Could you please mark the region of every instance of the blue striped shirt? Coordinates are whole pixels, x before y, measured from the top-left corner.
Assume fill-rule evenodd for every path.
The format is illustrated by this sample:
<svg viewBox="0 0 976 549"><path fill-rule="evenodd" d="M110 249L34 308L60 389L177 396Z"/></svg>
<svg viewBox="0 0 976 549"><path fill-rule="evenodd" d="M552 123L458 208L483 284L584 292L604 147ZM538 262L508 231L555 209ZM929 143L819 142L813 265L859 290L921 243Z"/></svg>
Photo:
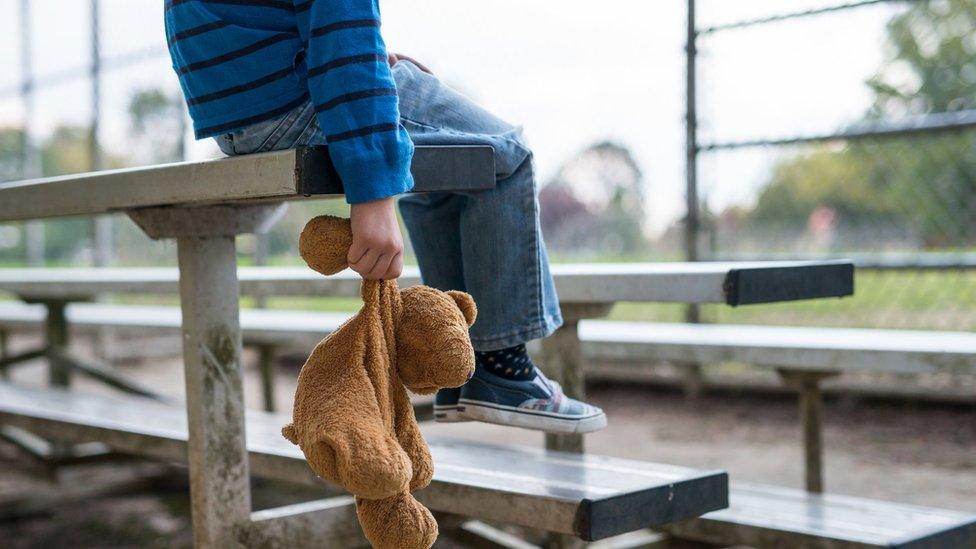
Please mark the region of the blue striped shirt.
<svg viewBox="0 0 976 549"><path fill-rule="evenodd" d="M349 203L365 202L405 192L414 186L409 167L414 148L405 130L399 125L398 100L380 29L380 15L377 0L166 0L164 17L170 54L194 123L195 134L198 139L229 132L279 116L310 100L314 104L318 121L328 140L330 155L343 182Z"/></svg>

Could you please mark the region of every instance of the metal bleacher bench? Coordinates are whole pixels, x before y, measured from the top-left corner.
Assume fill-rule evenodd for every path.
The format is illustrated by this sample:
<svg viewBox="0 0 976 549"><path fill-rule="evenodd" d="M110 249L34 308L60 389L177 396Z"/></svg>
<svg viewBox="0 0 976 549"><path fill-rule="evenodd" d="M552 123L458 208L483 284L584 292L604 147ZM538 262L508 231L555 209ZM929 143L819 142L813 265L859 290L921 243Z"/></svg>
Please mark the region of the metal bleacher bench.
<svg viewBox="0 0 976 549"><path fill-rule="evenodd" d="M813 492L823 491L823 399L820 384L824 379L846 372L868 372L894 374L976 374L976 334L964 332L826 328L626 322L588 322L580 326L580 334L589 366L588 374L605 379L633 379L637 363L667 361L678 365L729 362L735 362L775 369L784 383L798 392L804 445L806 488Z"/></svg>
<svg viewBox="0 0 976 549"><path fill-rule="evenodd" d="M678 363L731 361L748 362L797 372L839 370L909 373L932 372L972 372L976 367L976 336L964 333L789 328L762 326L728 326L621 322L590 320L581 323L579 329L588 375L601 376L632 374L632 361L666 360ZM761 546L780 544L809 547L832 540L838 547L914 547L919 546L966 547L966 539L976 544L976 517L944 510L775 487L735 484L731 485L731 508L665 527L672 535L689 539ZM306 348L347 319L347 313L246 309L241 312L241 329L245 344L270 348L300 345ZM180 326L180 313L176 307L80 303L69 306L66 319L76 329L111 327L120 329L176 331ZM38 328L45 315L44 307L13 302L0 303L0 327L9 329Z"/></svg>
<svg viewBox="0 0 976 549"><path fill-rule="evenodd" d="M552 336L541 341L542 366L550 377L559 382L568 396L585 399L582 352L578 329L581 320L605 317L617 302L721 303L731 306L850 295L853 290L853 265L848 261L779 261L768 262L631 263L627 264L555 264L552 268L564 323ZM67 347L66 306L71 302L91 300L103 294L170 294L179 292L179 272L169 268L103 268L99 269L0 269L0 290L17 296L23 301L43 304L47 311L45 320L49 352L63 363L91 373L93 369L56 348ZM241 293L246 295L358 297L360 278L350 270L326 278L305 267L242 267L237 272ZM548 435L545 443L550 449L583 451L584 441L582 435ZM257 342L262 373L266 381L266 409L271 410L270 371L272 344ZM419 271L408 267L400 279L401 287L420 283ZM107 379L109 374L101 367L97 373Z"/></svg>
<svg viewBox="0 0 976 549"><path fill-rule="evenodd" d="M279 435L281 419L251 414L246 422L243 400L240 320L235 235L265 230L282 213L281 201L341 196L342 187L323 149L304 149L209 161L0 184L0 222L119 211L127 214L152 238L174 238L177 243L186 394L185 408L131 396L115 398L75 395L58 388L34 389L1 383L0 412L4 421L64 440L95 440L115 449L188 462L194 542L197 547L329 545L354 531L352 500L326 500L252 513L249 474L287 474L288 480L311 481L309 470ZM438 481L420 496L435 509L501 520L592 539L694 517L727 506L727 479L725 474L550 452L488 447L457 442L435 443ZM487 147L417 147L412 170L418 191L444 190L475 191L494 186L493 151ZM53 343L43 354L51 358L52 380L67 386L62 335L48 330ZM516 478L506 478L495 464L528 461L535 465ZM63 315L65 300L47 309Z"/></svg>
<svg viewBox="0 0 976 549"><path fill-rule="evenodd" d="M677 523L664 528L677 539L713 544L720 547L736 546L766 548L852 549L968 549L976 546L976 515L946 510L830 494L818 494L777 487L732 483L729 509L709 513L701 518Z"/></svg>
<svg viewBox="0 0 976 549"><path fill-rule="evenodd" d="M976 542L976 518L952 511L834 495L817 495L800 490L754 485L732 484L730 509L709 513L702 518L664 527L674 536L701 541L749 544L762 547L775 544L815 548L830 541L833 547L967 547ZM603 367L616 361L651 356L676 361L695 359L705 361L757 359L754 354L744 355L746 349L764 344L771 349L767 359L785 367L816 368L847 363L837 359L837 352L861 359L852 368L885 371L887 364L897 371L934 371L942 367L956 370L967 357L960 346L969 334L921 334L935 336L925 341L926 356L912 337L896 338L882 330L829 330L827 337L805 338L805 330L792 328L722 326L584 321L579 328L587 361ZM241 311L241 328L245 343L258 346L309 345L348 318L345 313L332 313L254 309ZM127 329L179 330L180 323L179 309L168 307L77 303L67 309L67 319L75 329L110 327ZM45 312L40 306L9 302L0 304L0 326L14 329L39 327ZM829 338L831 331L847 337ZM805 357L802 361L790 360L797 355ZM274 417L267 414L256 414L252 417ZM838 344L829 348L828 340Z"/></svg>
<svg viewBox="0 0 976 549"><path fill-rule="evenodd" d="M598 539L699 514L727 498L726 474L629 460L433 438L428 441L437 465L432 485L416 495L433 510L574 535L584 539ZM57 390L16 387L0 383L0 420L52 438L82 442L97 440L125 453L184 463L187 455L187 419L185 410L133 396L96 397ZM322 483L309 469L300 450L280 436L281 426L290 420L286 416L248 410L246 428L251 471L255 476L317 486ZM276 540L265 537L273 530L271 516L294 521L297 509L322 507L314 519L326 522L320 529L302 532L311 536L303 542L315 546L345 547L361 541L357 528L350 529L351 540L324 537L340 518L355 524L355 511L350 498L344 497L256 513L259 517L237 534L255 547L286 546L295 534Z"/></svg>

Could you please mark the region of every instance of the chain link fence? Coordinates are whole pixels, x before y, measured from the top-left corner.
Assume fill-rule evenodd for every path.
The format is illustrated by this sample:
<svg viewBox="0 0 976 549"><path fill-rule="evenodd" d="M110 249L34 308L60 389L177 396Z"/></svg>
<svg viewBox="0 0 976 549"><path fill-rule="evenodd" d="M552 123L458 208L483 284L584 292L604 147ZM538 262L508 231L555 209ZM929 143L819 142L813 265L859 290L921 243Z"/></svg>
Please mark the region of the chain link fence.
<svg viewBox="0 0 976 549"><path fill-rule="evenodd" d="M859 263L855 298L730 310L713 306L702 310L705 321L976 331L976 0L890 1L819 5L806 11L717 24L698 29L701 129L697 153L701 207L698 244L702 257L713 259L851 257ZM746 71L734 90L708 88L709 73L736 70L747 65L778 73L779 84L762 89L752 87ZM822 40L824 58L790 56L796 42ZM864 61L863 40L884 40L881 59Z"/></svg>
<svg viewBox="0 0 976 549"><path fill-rule="evenodd" d="M703 307L703 321L956 330L976 330L976 0L872 0L859 2L743 0L696 0L699 20L693 32L698 143L691 153L697 170L698 220L693 230L699 259L853 257L860 264L855 298L743 308ZM0 180L85 171L95 166L91 153L98 151L102 168L182 159L188 145L184 109L169 65L156 2L124 0L0 0L0 46L19 54L5 60L0 82ZM633 140L610 131L544 178L542 219L556 261L654 261L682 259L682 221L657 219L664 233L642 232L641 223L682 186ZM0 265L94 263L97 238L90 220L56 220L37 225L0 225ZM173 248L148 240L123 217L114 217L109 263L123 265L168 263L173 261ZM624 305L615 310L615 317L677 321L687 318L680 306ZM658 32L683 18L683 1L643 9L639 2L623 1L629 10L648 9L673 18L639 23ZM291 242L295 227L284 224L269 242L274 261L295 261ZM674 128L653 125L643 139L657 143L681 140L677 114ZM55 36L42 23L54 14L71 21L72 36ZM666 66L680 87L680 67L661 56L647 66ZM55 57L29 45L52 40L64 44ZM531 132L551 138L558 128L534 127ZM681 205L673 202L663 209L681 216ZM304 213L296 211L287 221L298 224ZM101 131L103 143L90 143Z"/></svg>

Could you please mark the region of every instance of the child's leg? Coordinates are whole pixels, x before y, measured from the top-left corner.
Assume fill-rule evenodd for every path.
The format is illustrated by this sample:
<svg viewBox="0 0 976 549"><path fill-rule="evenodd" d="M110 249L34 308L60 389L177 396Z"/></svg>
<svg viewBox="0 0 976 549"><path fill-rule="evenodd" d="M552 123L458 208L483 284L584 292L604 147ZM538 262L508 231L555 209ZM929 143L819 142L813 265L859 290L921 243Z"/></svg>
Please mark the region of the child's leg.
<svg viewBox="0 0 976 549"><path fill-rule="evenodd" d="M435 404L435 415L446 420L474 419L556 432L589 432L603 427L606 421L602 410L563 396L560 386L545 379L528 358L523 343L549 335L562 321L539 223L536 183L530 154L518 129L501 120L405 60L392 69L398 90L402 122L416 144L491 145L495 151L497 186L493 190L462 194L438 193L407 195L399 202L426 284L443 290L456 289L472 293L480 312L471 333L477 359L476 376L461 390L441 391ZM231 155L327 144L310 102L280 117L216 138L224 153Z"/></svg>
<svg viewBox="0 0 976 549"><path fill-rule="evenodd" d="M401 119L416 144L487 144L495 148L497 185L493 190L461 194L440 193L409 195L400 198L400 206L425 282L438 288L463 290L471 293L479 307L479 317L471 331L472 341L477 351L497 350L547 336L562 323L539 223L537 193L530 152L522 141L519 129L502 121L408 62L400 61L393 70L400 98Z"/></svg>
<svg viewBox="0 0 976 549"><path fill-rule="evenodd" d="M462 389L439 393L434 411L441 420L475 419L556 432L588 432L605 426L605 417L600 409L564 397L559 386L542 377L526 354L524 343L550 335L562 322L539 220L539 210L532 156L521 137L521 130L504 122L408 62L400 62L392 70L398 87L402 122L416 144L488 144L495 149L497 180L495 189L465 194L442 193L409 195L400 198L400 207L426 284L445 290L458 289L471 293L480 310L471 334L478 361L475 378Z"/></svg>

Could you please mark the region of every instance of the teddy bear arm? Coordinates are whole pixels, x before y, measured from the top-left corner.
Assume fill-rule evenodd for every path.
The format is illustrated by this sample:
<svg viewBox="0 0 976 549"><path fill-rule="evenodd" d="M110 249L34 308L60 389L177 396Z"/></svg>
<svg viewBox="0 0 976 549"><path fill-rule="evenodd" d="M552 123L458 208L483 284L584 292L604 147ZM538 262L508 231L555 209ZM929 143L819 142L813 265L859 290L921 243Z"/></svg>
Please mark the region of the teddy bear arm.
<svg viewBox="0 0 976 549"><path fill-rule="evenodd" d="M395 429L398 441L403 449L409 457L413 469L413 473L410 484L410 490L421 489L429 485L433 475L433 461L428 447L417 422L413 408L405 392L397 394L395 400Z"/></svg>
<svg viewBox="0 0 976 549"><path fill-rule="evenodd" d="M304 446L306 457L315 472L325 479L339 484L355 495L372 499L388 497L407 488L413 475L410 457L383 424L371 417L348 418L342 426L334 423L327 429L319 432L310 443Z"/></svg>

